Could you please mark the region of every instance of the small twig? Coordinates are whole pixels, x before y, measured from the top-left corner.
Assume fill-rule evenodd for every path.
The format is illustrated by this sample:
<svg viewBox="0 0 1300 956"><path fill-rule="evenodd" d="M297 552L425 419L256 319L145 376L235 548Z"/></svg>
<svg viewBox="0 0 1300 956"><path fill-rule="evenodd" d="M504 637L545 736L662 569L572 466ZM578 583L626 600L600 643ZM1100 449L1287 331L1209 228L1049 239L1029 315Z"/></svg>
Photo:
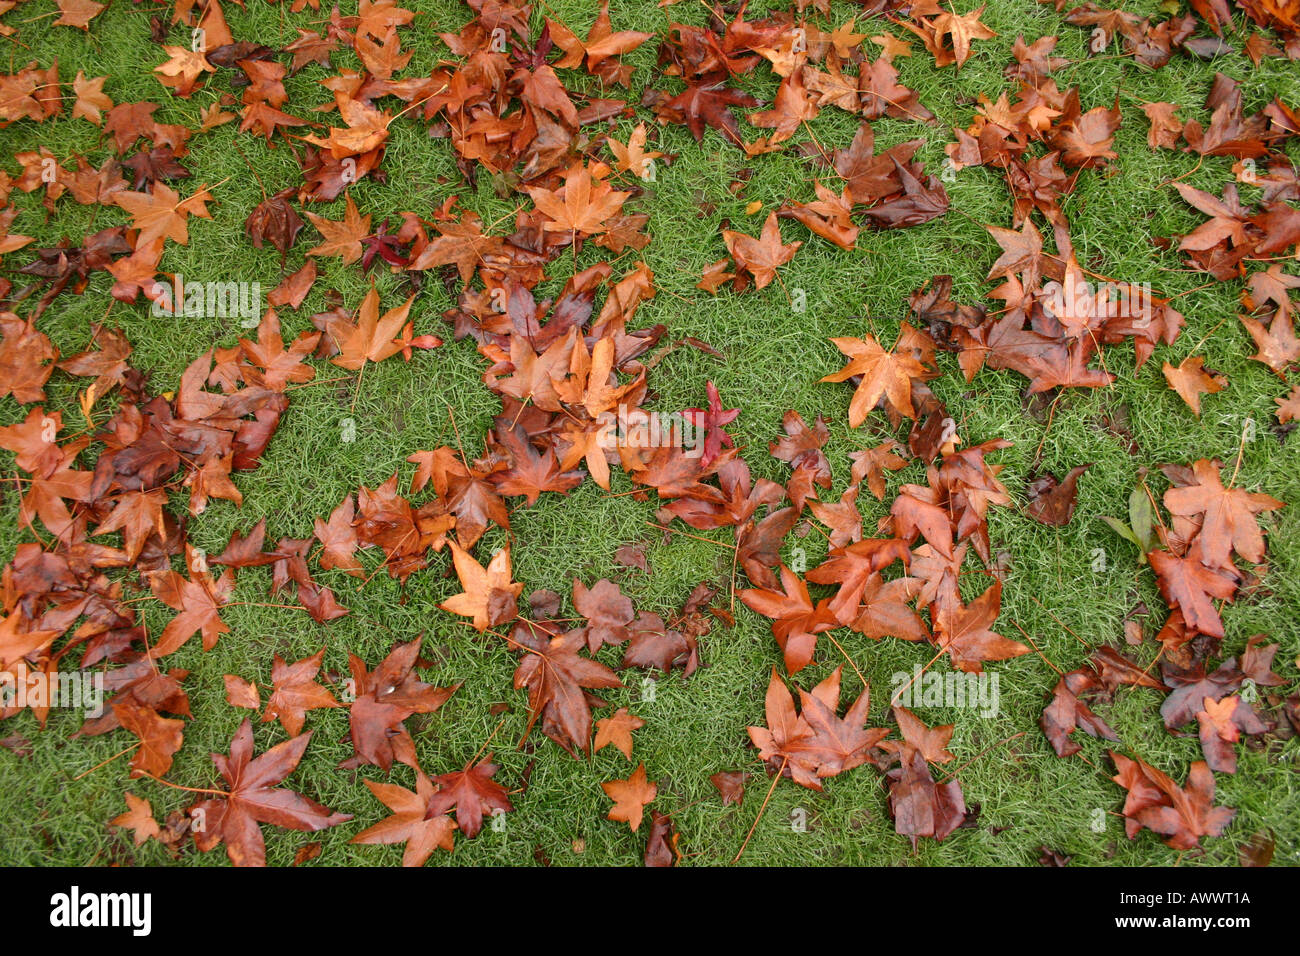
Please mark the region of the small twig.
<svg viewBox="0 0 1300 956"><path fill-rule="evenodd" d="M789 757L783 756L781 766L773 776L773 780L755 819L748 832L740 849L731 862L732 865L736 864L743 854L751 838L769 803L777 783L783 774Z"/></svg>
<svg viewBox="0 0 1300 956"><path fill-rule="evenodd" d="M142 745L143 741L141 740L106 759L98 764L73 778L74 782L79 780L116 759L136 749Z"/></svg>

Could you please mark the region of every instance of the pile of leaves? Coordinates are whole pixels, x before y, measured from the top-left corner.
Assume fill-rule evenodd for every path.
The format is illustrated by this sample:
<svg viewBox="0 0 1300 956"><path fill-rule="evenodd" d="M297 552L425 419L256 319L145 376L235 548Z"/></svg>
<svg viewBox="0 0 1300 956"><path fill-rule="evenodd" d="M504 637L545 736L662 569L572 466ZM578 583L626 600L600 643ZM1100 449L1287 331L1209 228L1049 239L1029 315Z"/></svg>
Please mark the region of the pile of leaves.
<svg viewBox="0 0 1300 956"><path fill-rule="evenodd" d="M350 655L345 687L321 672L326 648L299 661L269 660L269 675L225 675L226 701L280 723L289 738L257 756L250 717L214 762L220 782L168 780L188 727L193 681L166 661L198 635L204 649L242 638L222 619L243 568L271 567L271 599L325 624L350 612L317 575L335 569L366 581L365 552L400 583L450 563L463 590L438 606L518 656L513 683L539 732L576 758L612 745L631 761L640 718L597 697L636 670L689 677L706 662L709 634L734 623L735 600L769 621L785 674L772 668L762 725L747 732L769 774L808 788L867 764L881 772L897 834L944 840L971 817L947 748L954 726L930 727L893 699L890 727L869 727L869 688L839 717L842 667L795 701L787 682L833 646L856 671L834 632L924 644L930 661L970 674L1035 652L997 630L1006 575L989 534L988 509L1012 504L995 458L1011 442L994 435L963 436L956 416L929 387L950 352L968 383L985 369L1022 375L1028 394L1111 385L1104 352L1132 345L1138 367L1185 324L1170 299L1094 274L1077 261L1066 208L1081 177L1104 175L1123 113L1118 102L1085 109L1079 87L1057 85L1056 36L1016 40L1006 72L1018 91L981 102L947 148L949 170L981 165L1001 172L1012 204L1010 222L986 227L1002 251L988 271L988 304L956 304L948 275L915 290L891 345L869 335L832 339L847 363L822 381L852 386L847 425L893 436L853 454L849 486L833 496L828 421L790 410L768 453L789 468L784 483L756 477L726 428L738 418L711 381L698 384L703 408L671 409L702 436L698 446L652 440L654 366L673 348L717 349L637 320L657 281L635 254L652 240L645 184L674 157L652 147L655 125L681 124L757 162L778 150L804 159L817 196L769 211L757 236L725 227L698 288L732 296L769 287L800 250L819 241L854 250L862 231L916 228L951 212L943 180L915 159L921 137L877 151L872 122L939 123L894 67L917 37L937 69L959 69L992 32L977 9L959 14L930 0L863 2L878 36L823 22L824 1L747 20L746 3L712 11L706 27L673 23L659 36L614 28L606 3L585 37L520 0L467 0L469 21L438 35L451 55L424 77L407 70L415 14L392 0L361 0L354 16L335 8L283 50L232 34L218 0L152 7L157 81L175 97L208 99L198 129L157 123L158 102L114 102L112 77L65 79L39 60L0 79L0 123L87 122L103 129L102 159L23 151L0 180L0 253L11 259L0 285L0 399L30 408L0 435L22 476L18 522L31 534L3 570L0 671L17 686L71 667L102 670L112 699L78 734L133 736L129 775L195 791L189 809L160 825L135 792L116 824L179 852L223 847L236 866L266 862L262 825L314 832L352 819L282 785L308 750L312 710L346 707L353 753L341 768L410 766L416 788L364 781L391 816L356 833L354 843L405 843L404 864L419 865L514 807L487 747L457 771L427 774L406 720L438 710L459 688L423 682L420 636L397 641L379 662ZM1224 831L1233 811L1213 805L1213 773L1234 773L1239 740L1275 728L1252 691L1286 684L1270 667L1279 645L1254 639L1241 657L1222 658L1219 607L1266 573L1260 516L1284 503L1238 487L1219 461L1166 465L1165 517L1145 483L1115 530L1138 546L1168 604L1157 672L1106 646L1060 680L1040 726L1059 757L1080 752L1073 732L1119 741L1096 706L1123 685L1160 692L1168 731L1194 726L1205 752L1182 786L1140 759L1114 753L1130 837L1145 826L1182 851ZM431 281L456 293L442 333L478 348L484 386L501 405L480 448L409 449L415 478L354 489L303 538L270 539L263 520L207 555L188 533L214 498L242 504L239 475L257 469L293 398L325 361L359 379L372 362L435 360L444 338L415 328L413 308ZM253 335L196 356L174 386L159 390L133 362L129 337L105 322L88 351L65 358L38 324L59 297L86 294L93 272L112 275L112 300L186 315L195 292L162 265L193 219L216 216L221 184L192 185L185 161L215 127L238 122L238 132L288 152L302 175L259 202L244 224L249 241L289 259L309 228L320 236L274 291ZM1300 243L1300 191L1281 145L1300 133L1294 108L1278 99L1247 115L1241 86L1221 74L1209 94L1210 126L1178 122L1171 104L1146 104L1151 148L1239 158L1241 177L1266 164L1260 205L1172 184L1208 221L1173 243L1214 280L1249 277L1243 319L1265 363L1284 380L1300 356L1289 292L1300 284L1279 262ZM698 585L671 617L637 608L613 580L558 582L578 616L566 616L560 594L514 581L510 547L484 554L488 528L510 530L512 510L591 481L607 491L617 468L667 532L731 529L732 580ZM1087 4L1065 14L1150 67L1216 51L1237 7L1257 25L1250 56L1300 56L1295 15L1275 3L1208 0L1161 24ZM469 196L483 173L519 206L511 224L485 223L452 193L439 207L374 224L348 189L362 179L385 182L387 144L397 122L446 142ZM335 293L308 331L286 341L278 314L301 307L325 258L403 276L410 295L384 303L376 287L351 306ZM13 191L95 207L118 224L40 250L13 232ZM605 782L610 818L638 831L659 790L642 762L629 777ZM1049 525L1070 522L1085 465L1032 483L1029 515ZM858 118L851 145L830 151L791 139L829 108ZM1227 383L1192 356L1163 372L1192 409ZM645 862L670 866L681 857L673 818L652 808ZM807 571L786 565L781 550L796 528L826 535L828 557ZM326 103L290 102L283 80L313 64L327 68ZM548 272L590 244L611 254L539 299ZM638 103L626 101L633 71L624 55L657 40L655 73ZM83 428L45 406L54 375L77 380ZM59 2L62 26L90 30L100 4ZM154 600L177 612L160 634L148 634L137 603ZM724 802L740 802L744 773L724 770L713 779ZM890 511L877 528L863 528L862 485ZM925 479L887 492L886 475L919 461ZM742 86L755 73L778 84L770 106ZM600 130L615 118L640 119L626 143ZM1282 424L1300 416L1299 385L1277 403ZM330 55L350 48L364 69L333 71ZM344 197L339 221L307 208ZM629 543L618 562L644 568L644 553ZM1296 696L1273 705L1297 724ZM599 659L606 645L618 647L618 669ZM191 46L166 41L194 29Z"/></svg>

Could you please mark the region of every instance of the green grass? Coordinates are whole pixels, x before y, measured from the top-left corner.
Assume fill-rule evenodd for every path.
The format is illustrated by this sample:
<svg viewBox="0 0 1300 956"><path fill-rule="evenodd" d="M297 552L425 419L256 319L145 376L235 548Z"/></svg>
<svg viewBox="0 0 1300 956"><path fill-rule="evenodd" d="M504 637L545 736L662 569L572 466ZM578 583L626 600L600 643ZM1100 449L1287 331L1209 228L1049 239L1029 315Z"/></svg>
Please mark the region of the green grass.
<svg viewBox="0 0 1300 956"><path fill-rule="evenodd" d="M994 552L1010 556L1000 631L1024 627L1043 653L1000 664L1002 713L990 720L957 710L918 708L927 723L956 723L952 747L968 805L980 804L978 826L914 850L892 828L882 776L867 766L829 781L821 795L782 780L744 855L749 864L1033 864L1043 844L1086 864L1235 863L1237 847L1262 828L1277 834L1277 863L1300 863L1296 740L1241 748L1238 774L1217 776L1218 800L1239 809L1225 836L1182 858L1149 832L1127 841L1103 744L1085 737L1082 757L1057 759L1036 724L1057 673L1083 665L1091 645L1121 642L1123 616L1144 600L1152 634L1166 608L1137 554L1097 518L1122 514L1140 469L1205 457L1234 462L1246 417L1256 422L1256 439L1244 445L1238 484L1300 505L1296 444L1275 433L1272 400L1287 388L1260 363L1235 316L1240 281L1210 285L1150 240L1187 232L1203 219L1163 183L1176 177L1217 194L1231 176L1232 159L1149 151L1139 102L1172 100L1183 118L1209 119L1202 104L1216 70L1244 81L1248 112L1281 94L1296 106L1295 64L1230 55L1206 63L1177 55L1165 70L1146 72L1124 59L1085 60L1088 35L1045 6L1021 0L985 10L998 39L978 42L963 70L937 70L918 42L900 74L940 122L876 121L877 149L922 137L918 158L937 171L953 125L968 126L979 94L996 100L1015 36L1061 35L1059 85L1079 84L1084 109L1121 100L1113 176L1086 171L1064 206L1081 263L1094 271L1176 294L1188 328L1139 370L1128 345L1106 350L1113 388L1063 394L1050 426L1023 401L1024 378L985 370L968 386L947 354L933 388L957 415L968 443L1003 437L1016 444L993 457L1016 502L989 515ZM677 349L651 373L657 409L700 405L707 379L743 414L731 429L756 475L783 481L789 471L765 452L787 409L829 418L836 497L848 483L848 452L880 441L870 428L848 429L849 385L817 382L841 364L829 336L871 333L892 344L909 293L937 273L953 274L957 301L979 302L998 248L981 224L1010 225L1011 197L995 171L967 168L949 186L953 211L923 227L861 236L859 251L843 252L788 221L782 233L805 244L769 289L711 297L693 288L705 264L724 257L721 226L756 234L768 209L813 197L813 168L791 154L752 161L711 132L697 145L683 126L653 130L652 146L677 157L631 208L650 213L650 246L615 262L616 277L644 258L660 291L637 318L711 343L726 359ZM353 613L321 627L295 611L239 606L222 613L233 630L205 655L194 642L167 662L185 669L194 714L169 779L202 788L219 782L208 753L225 750L244 713L226 705L221 675L234 673L267 686L273 653L295 660L326 645L325 669L344 673L349 651L375 665L395 642L425 635L426 681L464 686L437 714L407 722L428 773L457 770L505 719L491 744L507 787L528 779L502 832L488 830L434 860L445 865L639 863L645 837L609 820L601 783L634 768L612 749L576 761L539 733L517 748L528 718L524 694L511 688L515 656L434 607L459 589L445 552L402 587L381 573L362 588L338 571L318 575ZM478 380L484 364L468 340L368 368L358 390L353 379L293 390L291 407L257 471L238 476L243 508L219 500L189 526L192 541L210 551L265 517L269 538L302 537L352 489L410 473L409 453L457 442L447 405L471 455L500 405ZM723 864L735 856L769 785L744 729L763 720L763 689L780 654L766 622L737 603L737 623L705 638L701 671L658 681L654 702L641 699L640 671L604 698L643 717L634 755L661 784L656 809L673 812L688 863ZM71 740L81 717L55 711L43 732L26 712L0 726L32 741L29 758L0 749L0 862L11 864L171 863L157 842L138 849L105 822L124 810L124 788L151 799L157 817L188 805L187 794L129 777L125 757L97 767L128 744L125 733ZM639 609L670 614L701 579L727 585L731 562L725 548L648 528L654 505L604 493L589 480L568 496L549 495L512 515L515 579L568 596L573 578L618 580ZM263 195L301 181L288 147L243 136L231 124L192 139L184 195L203 182L216 185L213 221L191 220L189 246L168 245L162 268L190 278L259 281L267 292L283 275L276 251L251 249L242 222ZM11 44L8 71L58 58L61 77L106 75L114 102L153 100L158 121L191 124L225 87L225 71L188 101L174 98L148 72L166 57L147 41L150 8L117 1L83 32L28 19L55 9L50 0L33 0L5 16L28 49ZM351 753L344 710L311 712L312 745L289 784L356 819L319 835L265 829L270 863L286 865L306 842L325 844L314 865L398 864L401 848L349 846L347 839L387 813L360 781L384 778L378 768L335 769ZM237 320L151 318L145 305L109 307L110 277L97 272L82 296L61 295L40 324L65 355L84 349L101 317L127 333L155 391L170 391L195 355L240 336ZM498 197L487 174L472 192L457 176L449 144L406 119L395 124L384 163L387 183L359 182L352 195L376 225L406 209L426 216L452 192L489 223L507 217L518 200ZM1266 591L1224 608L1226 656L1260 632L1281 643L1277 669L1294 685L1300 642L1300 507L1263 517L1270 534ZM1156 692L1124 688L1100 709L1132 752L1182 781L1200 745L1162 729ZM1 156L46 145L65 164L80 153L98 165L110 152L90 123L65 118L38 126L25 120L0 131ZM1045 528L1023 514L1024 486L1041 442L1043 468L1058 474L1089 460L1072 524ZM124 221L122 213L63 201L48 215L38 196L13 193L21 212L12 228L47 245ZM930 659L928 647L835 634L873 686L873 724L886 721L890 675ZM418 16L401 40L415 54L404 76L425 75L446 52L435 32L456 30L470 15L453 0L410 0ZM254 1L225 11L236 38L283 46L324 14ZM1160 376L1161 361L1177 361L1196 351L1232 383L1195 418ZM304 330L332 287L355 307L369 286L359 270L320 260L321 276L301 310L280 312L286 337ZM662 33L668 22L704 23L702 7L615 0L613 27ZM426 283L412 310L417 332L445 333L440 314L454 303L437 281ZM286 82L294 114L327 99L316 64ZM812 125L823 148L847 146L858 120L829 108ZM723 807L707 777L732 768L751 772L743 806ZM17 531L18 493L4 486L0 558L31 537ZM548 12L584 36L596 3L552 0ZM56 372L47 403L77 421L78 380ZM268 601L269 571L240 570L237 601ZM637 67L629 103L654 76L655 40L628 56ZM615 566L616 547L644 540L652 574ZM817 664L799 677L808 687L843 661L825 640ZM1140 449L1135 456L1099 422L1123 414ZM574 266L561 256L536 296L557 293ZM386 306L404 298L402 277L374 272ZM764 67L743 85L769 101L777 84ZM864 493L860 501L868 534L888 508ZM147 601L142 616L156 635L171 612ZM279 724L257 726L259 751L285 738ZM308 227L285 266L296 270L316 236ZM182 863L225 866L225 854L186 852ZM813 565L825 551L820 534L797 540ZM794 313L782 287L807 291L807 311ZM925 476L915 464L889 478L890 489ZM0 401L0 424L21 420L26 409ZM1089 829L1094 807L1110 814L1103 834ZM576 266L599 262L605 251L588 244ZM727 186L749 166L754 175L737 196ZM837 2L831 23L844 23L857 6ZM795 808L807 811L807 833L789 825ZM351 51L338 52L333 67L359 67ZM390 779L410 787L412 771L396 765ZM883 21L867 21L866 32L902 32ZM636 121L620 120L613 133L625 142ZM341 219L343 201L311 211ZM30 248L6 258L9 270L29 260ZM846 666L844 697L862 689ZM355 442L340 440L346 418L355 420ZM319 362L318 379L335 379L340 370ZM1136 653L1145 664L1156 655L1151 639ZM780 5L752 3L748 20ZM1096 549L1105 552L1106 571L1092 571ZM480 554L506 542L491 531ZM616 472L614 493L633 486Z"/></svg>

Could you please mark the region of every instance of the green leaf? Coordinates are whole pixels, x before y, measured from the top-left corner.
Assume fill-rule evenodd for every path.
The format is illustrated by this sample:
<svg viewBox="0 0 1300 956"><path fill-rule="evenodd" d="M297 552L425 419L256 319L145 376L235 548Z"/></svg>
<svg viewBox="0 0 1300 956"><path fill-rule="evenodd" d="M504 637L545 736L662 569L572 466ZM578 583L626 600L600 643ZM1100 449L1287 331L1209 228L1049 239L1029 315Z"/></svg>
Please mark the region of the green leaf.
<svg viewBox="0 0 1300 956"><path fill-rule="evenodd" d="M1153 549L1155 543L1152 526L1153 517L1150 498L1144 486L1139 485L1130 493L1129 506L1130 522L1131 530L1135 537L1135 541L1144 553Z"/></svg>
<svg viewBox="0 0 1300 956"><path fill-rule="evenodd" d="M1101 516L1101 520L1105 522L1108 526L1120 536L1132 543L1141 550L1143 546L1132 530L1129 525L1115 518L1107 516Z"/></svg>

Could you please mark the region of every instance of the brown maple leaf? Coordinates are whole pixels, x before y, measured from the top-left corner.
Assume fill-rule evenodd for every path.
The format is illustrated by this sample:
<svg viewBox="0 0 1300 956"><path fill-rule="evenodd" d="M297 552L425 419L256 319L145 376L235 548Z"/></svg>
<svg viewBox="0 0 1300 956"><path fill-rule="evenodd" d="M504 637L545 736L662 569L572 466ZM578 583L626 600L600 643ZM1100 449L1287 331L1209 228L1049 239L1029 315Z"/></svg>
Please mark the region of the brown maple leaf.
<svg viewBox="0 0 1300 956"><path fill-rule="evenodd" d="M171 767L174 753L181 748L183 740L184 720L164 718L154 709L143 705L133 698L113 702L113 710L119 724L140 739L140 745L132 759L132 777L146 776L163 777Z"/></svg>
<svg viewBox="0 0 1300 956"><path fill-rule="evenodd" d="M326 257L340 256L344 265L350 264L361 258L363 250L361 240L370 233L371 215L361 216L350 194L345 195L345 215L342 221L331 221L308 211L305 215L322 235L324 242L307 251L307 255Z"/></svg>
<svg viewBox="0 0 1300 956"><path fill-rule="evenodd" d="M1163 363L1162 371L1168 383L1199 418L1200 410L1201 394L1213 394L1223 390L1229 385L1225 377L1204 368L1204 356L1188 356L1176 367L1167 362Z"/></svg>
<svg viewBox="0 0 1300 956"><path fill-rule="evenodd" d="M438 688L420 681L414 672L423 638L417 638L413 641L396 645L372 673L360 658L350 654L351 691L356 695L349 708L350 734L356 754L341 765L348 768L372 763L387 771L395 759L416 768L414 745L403 723L410 715L433 713L443 705L459 687L459 683L447 688Z"/></svg>
<svg viewBox="0 0 1300 956"><path fill-rule="evenodd" d="M633 746L632 733L644 726L645 722L640 718L629 713L626 708L619 708L612 716L598 720L595 740L592 753L598 752L606 746L612 745L622 753L627 759L631 759Z"/></svg>
<svg viewBox="0 0 1300 956"><path fill-rule="evenodd" d="M512 642L524 655L513 676L516 689L527 688L530 707L529 731L540 717L544 732L571 753L574 747L586 751L590 744L592 719L590 700L583 688L612 688L624 686L613 671L598 661L579 656L586 643L585 629L578 629L552 637L540 628L516 625Z"/></svg>
<svg viewBox="0 0 1300 956"><path fill-rule="evenodd" d="M113 194L113 202L128 212L133 218L135 227L140 230L136 244L146 246L156 238L166 238L183 245L188 243L187 218L192 215L207 219L213 218L205 205L214 198L203 186L189 198L182 200L177 192L161 182L154 182L150 193L123 191Z"/></svg>
<svg viewBox="0 0 1300 956"><path fill-rule="evenodd" d="M471 618L471 623L480 633L488 628L509 622L517 615L517 599L523 588L522 582L511 582L510 546L504 547L493 556L486 569L453 540L450 544L457 575L465 591L440 603L439 607L443 610Z"/></svg>
<svg viewBox="0 0 1300 956"><path fill-rule="evenodd" d="M456 822L460 830L469 838L477 836L482 827L484 812L493 817L512 810L508 790L492 779L500 767L492 763L489 754L477 765L466 764L462 770L432 778L437 789L429 798L426 819L432 819L447 812L454 806L456 810Z"/></svg>
<svg viewBox="0 0 1300 956"><path fill-rule="evenodd" d="M763 289L773 281L778 267L791 261L802 243L802 239L783 245L775 211L768 214L759 237L755 238L742 233L723 229L722 234L725 245L742 274L747 273L753 277L756 289Z"/></svg>
<svg viewBox="0 0 1300 956"><path fill-rule="evenodd" d="M786 670L791 676L811 664L816 647L818 634L834 628L839 622L829 608L829 600L824 598L814 605L804 581L782 563L780 570L781 590L758 588L742 590L738 594L744 604L752 610L772 620L772 631L782 649Z"/></svg>
<svg viewBox="0 0 1300 956"><path fill-rule="evenodd" d="M793 697L773 668L765 698L766 727L748 727L748 733L761 758L775 771L810 789L823 790L821 779L833 776L866 762L871 749L887 735L885 728L863 728L869 714L869 693L866 688L842 718L835 716L839 705L841 670L837 668L830 677L818 684L811 693L800 690L801 713L796 714Z"/></svg>
<svg viewBox="0 0 1300 956"><path fill-rule="evenodd" d="M1216 463L1201 458L1192 465L1194 482L1184 487L1171 488L1165 492L1164 503L1171 513L1185 517L1202 516L1201 530L1197 538L1204 562L1212 568L1232 569L1231 554L1235 552L1247 561L1257 564L1264 560L1265 548L1263 536L1255 516L1260 513L1284 508L1284 503L1266 494L1246 492L1242 489L1223 486Z"/></svg>
<svg viewBox="0 0 1300 956"><path fill-rule="evenodd" d="M1099 690L1101 686L1094 671L1086 668L1067 673L1059 679L1053 692L1053 699L1040 716L1040 726L1058 756L1067 757L1082 750L1081 745L1069 737L1077 728L1092 736L1112 741L1120 740L1115 731L1091 710L1082 698L1087 692Z"/></svg>
<svg viewBox="0 0 1300 956"><path fill-rule="evenodd" d="M1124 809L1127 824L1134 824L1128 832L1130 840L1143 825L1164 836L1168 845L1176 850L1191 850L1199 846L1200 836L1219 836L1236 814L1233 808L1212 806L1215 789L1213 775L1204 761L1196 761L1191 766L1185 788L1181 788L1164 773L1140 760L1132 760L1111 751L1111 756L1119 772L1113 779L1128 791Z"/></svg>
<svg viewBox="0 0 1300 956"><path fill-rule="evenodd" d="M335 331L339 337L336 344L341 353L331 360L334 365L353 371L359 370L368 362L378 362L397 354L404 347L399 338L402 326L406 322L415 294L411 295L403 304L379 315L379 293L373 284L363 300L357 316L356 325L340 324Z"/></svg>
<svg viewBox="0 0 1300 956"><path fill-rule="evenodd" d="M131 829L134 844L139 847L152 837L158 837L162 831L154 818L151 804L148 800L135 796L131 791L125 791L124 796L129 810L110 820L109 825Z"/></svg>
<svg viewBox="0 0 1300 956"><path fill-rule="evenodd" d="M390 816L376 823L354 836L349 842L355 844L381 844L406 843L402 860L403 867L418 867L423 865L438 847L452 853L454 846L455 821L446 813L429 815L429 803L435 792L435 786L423 771L416 771L416 790L412 792L398 785L366 779L362 781L378 799L393 812Z"/></svg>
<svg viewBox="0 0 1300 956"><path fill-rule="evenodd" d="M315 654L288 665L279 655L275 655L272 672L273 689L261 722L267 722L278 718L291 737L300 734L308 710L341 706L328 691L314 680L320 669L325 652L324 647Z"/></svg>
<svg viewBox="0 0 1300 956"><path fill-rule="evenodd" d="M212 754L213 762L229 789L223 797L204 800L191 810L191 817L201 812L205 827L194 831L195 844L201 852L208 852L224 841L230 861L237 866L262 866L266 865L265 844L259 824L263 823L299 831L318 831L351 820L351 814L335 813L324 806L291 790L275 787L297 767L310 741L311 731L278 744L254 759L252 724L246 717L232 739L229 755Z"/></svg>
<svg viewBox="0 0 1300 956"><path fill-rule="evenodd" d="M153 650L154 657L162 657L177 651L197 633L201 633L204 650L212 650L221 634L229 633L230 628L220 617L219 611L229 600L235 587L234 572L229 567L215 581L209 574L202 572L192 573L188 580L172 570L157 572L149 576L149 583L155 597L180 613L168 623Z"/></svg>
<svg viewBox="0 0 1300 956"><path fill-rule="evenodd" d="M989 629L1000 612L1002 584L997 582L968 605L939 614L935 624L935 636L938 646L949 653L954 667L962 671L981 673L983 662L1008 659L1030 653L1030 648L1000 635Z"/></svg>
<svg viewBox="0 0 1300 956"><path fill-rule="evenodd" d="M553 191L537 187L529 188L528 192L539 210L548 217L543 228L548 232L566 232L574 235L594 235L604 230L606 221L619 213L625 201L632 193L612 189L608 183L593 178L587 168L576 165L566 173L564 185L560 190Z"/></svg>
<svg viewBox="0 0 1300 956"><path fill-rule="evenodd" d="M644 807L653 801L657 794L657 784L648 780L643 762L627 779L602 782L601 786L607 796L616 804L608 811L607 818L616 821L627 822L633 833L637 830L643 818Z"/></svg>
<svg viewBox="0 0 1300 956"><path fill-rule="evenodd" d="M1147 557L1156 576L1157 583L1164 598L1181 612L1186 625L1196 632L1220 638L1224 636L1223 622L1212 601L1213 597L1230 601L1236 592L1237 580L1235 573L1218 567L1207 567L1201 560L1198 547L1194 547L1186 557L1178 557L1166 550L1158 550L1148 553Z"/></svg>
<svg viewBox="0 0 1300 956"><path fill-rule="evenodd" d="M849 412L850 427L857 428L882 398L893 411L911 418L916 418L911 396L912 382L933 378L936 373L929 369L907 349L899 351L897 342L894 351L886 352L871 335L864 338L831 338L832 343L852 360L839 371L823 377L820 381L840 382L860 375L860 380L850 403ZM911 328L904 323L904 333ZM900 343L905 339L900 334Z"/></svg>

